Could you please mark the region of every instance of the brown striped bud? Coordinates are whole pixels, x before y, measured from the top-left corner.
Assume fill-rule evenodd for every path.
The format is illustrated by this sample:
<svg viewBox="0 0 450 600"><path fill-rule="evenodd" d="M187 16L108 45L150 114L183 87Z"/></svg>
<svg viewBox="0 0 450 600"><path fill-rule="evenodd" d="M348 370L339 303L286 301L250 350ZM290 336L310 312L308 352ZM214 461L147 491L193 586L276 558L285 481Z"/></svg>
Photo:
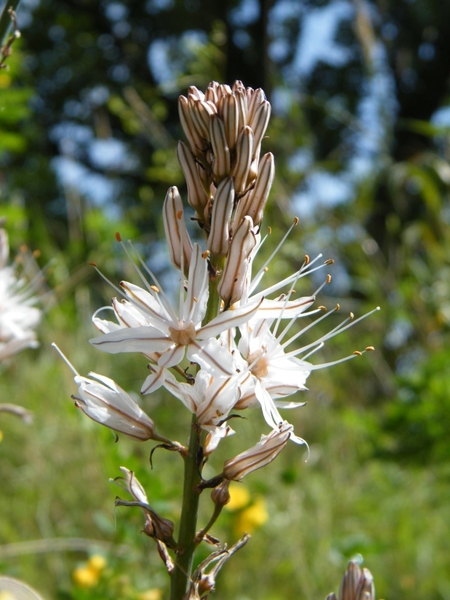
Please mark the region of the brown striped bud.
<svg viewBox="0 0 450 600"><path fill-rule="evenodd" d="M229 226L234 203L235 192L234 191L234 183L232 177L228 177L219 184L216 192L212 211L211 226L207 244L210 251L215 257L225 256L229 248Z"/></svg>
<svg viewBox="0 0 450 600"><path fill-rule="evenodd" d="M257 242L256 236L253 230L253 220L249 217L245 217L234 233L230 246L225 267L218 288L219 294L227 306L232 305L242 297L246 283L248 271L250 263L250 255Z"/></svg>

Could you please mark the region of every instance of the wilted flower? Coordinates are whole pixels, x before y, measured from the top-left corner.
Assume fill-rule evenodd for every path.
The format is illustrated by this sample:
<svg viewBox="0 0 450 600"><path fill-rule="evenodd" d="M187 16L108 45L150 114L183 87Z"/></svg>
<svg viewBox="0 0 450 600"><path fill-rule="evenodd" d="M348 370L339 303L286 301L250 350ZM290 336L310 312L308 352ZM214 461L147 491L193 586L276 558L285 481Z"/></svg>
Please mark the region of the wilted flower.
<svg viewBox="0 0 450 600"><path fill-rule="evenodd" d="M125 488L135 500L134 502L125 501L118 498L116 500L116 506L137 506L141 508L145 516L144 533L171 548L176 548L176 543L173 537L174 526L171 521L159 516L151 507L148 502L147 496L143 487L136 477L134 472L124 467L119 467L125 477L114 479L116 483L121 481L125 481Z"/></svg>

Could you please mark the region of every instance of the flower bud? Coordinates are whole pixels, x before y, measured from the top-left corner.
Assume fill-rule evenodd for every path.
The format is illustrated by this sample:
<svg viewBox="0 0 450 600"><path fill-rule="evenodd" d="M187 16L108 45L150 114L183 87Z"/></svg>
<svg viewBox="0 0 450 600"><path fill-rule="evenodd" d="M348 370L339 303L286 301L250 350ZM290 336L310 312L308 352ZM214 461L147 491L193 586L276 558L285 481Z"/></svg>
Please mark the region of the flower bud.
<svg viewBox="0 0 450 600"><path fill-rule="evenodd" d="M229 503L231 498L229 492L229 488L230 480L225 480L214 488L211 493L211 498L216 506L222 507Z"/></svg>
<svg viewBox="0 0 450 600"><path fill-rule="evenodd" d="M247 126L240 131L236 146L236 159L231 173L235 180L235 189L237 194L244 191L247 186L250 169L252 161L254 145L254 138L252 129Z"/></svg>
<svg viewBox="0 0 450 600"><path fill-rule="evenodd" d="M234 203L235 192L234 191L234 183L232 178L228 177L221 182L218 187L216 192L212 211L211 226L207 244L210 251L215 257L220 257L227 254L229 246L229 226Z"/></svg>
<svg viewBox="0 0 450 600"><path fill-rule="evenodd" d="M281 423L278 430L273 430L268 436L262 436L260 441L256 445L224 463L223 475L226 479L236 481L242 480L245 476L254 471L265 466L274 460L286 445L293 431L293 426L285 422Z"/></svg>
<svg viewBox="0 0 450 600"><path fill-rule="evenodd" d="M259 172L253 189L240 200L235 217L235 221L239 223L244 216L250 216L253 220L254 225L259 225L262 220L266 203L270 192L274 177L275 171L274 158L272 153L267 153L262 158L259 164Z"/></svg>
<svg viewBox="0 0 450 600"><path fill-rule="evenodd" d="M369 570L365 568L361 569L359 565L356 562L350 561L341 583L339 596L340 600L375 600L375 590L372 576Z"/></svg>
<svg viewBox="0 0 450 600"><path fill-rule="evenodd" d="M239 130L239 114L237 104L237 99L234 93L222 97L222 101L219 107L219 115L223 118L227 143L230 149L233 150L236 144Z"/></svg>
<svg viewBox="0 0 450 600"><path fill-rule="evenodd" d="M195 210L201 214L208 200L208 195L203 183L200 173L199 168L196 164L193 156L191 152L181 140L177 147L177 156L185 178L188 192L188 202Z"/></svg>
<svg viewBox="0 0 450 600"><path fill-rule="evenodd" d="M89 374L99 381L76 375L74 379L79 386L78 395L72 396L75 401L75 405L84 413L93 420L113 430L126 435L137 440L144 441L151 439L160 439L156 433L153 421L148 417L131 397L111 379L94 373Z"/></svg>
<svg viewBox="0 0 450 600"><path fill-rule="evenodd" d="M183 263L183 269L187 272L190 263L192 252L192 243L189 236L183 216L183 204L177 188L173 186L167 192L163 207L163 217L164 227L169 249L171 260L176 268L180 269Z"/></svg>
<svg viewBox="0 0 450 600"><path fill-rule="evenodd" d="M188 99L184 96L180 96L178 104L180 121L184 132L189 142L191 149L195 156L200 156L205 146L205 142L200 133L193 119L191 108Z"/></svg>
<svg viewBox="0 0 450 600"><path fill-rule="evenodd" d="M220 295L224 301L226 306L230 306L242 297L247 279L247 275L251 259L251 253L257 242L255 234L253 230L253 220L249 217L245 217L234 233L228 254L226 263L218 289Z"/></svg>
<svg viewBox="0 0 450 600"><path fill-rule="evenodd" d="M339 600L375 600L375 589L372 575L369 570L365 568L361 569L359 565L354 561L350 561L349 563L341 584L339 594ZM333 593L327 596L326 600L338 600L335 594Z"/></svg>
<svg viewBox="0 0 450 600"><path fill-rule="evenodd" d="M218 115L213 115L210 120L210 138L213 156L211 165L214 176L219 181L228 175L230 171L230 153L226 138L224 124Z"/></svg>

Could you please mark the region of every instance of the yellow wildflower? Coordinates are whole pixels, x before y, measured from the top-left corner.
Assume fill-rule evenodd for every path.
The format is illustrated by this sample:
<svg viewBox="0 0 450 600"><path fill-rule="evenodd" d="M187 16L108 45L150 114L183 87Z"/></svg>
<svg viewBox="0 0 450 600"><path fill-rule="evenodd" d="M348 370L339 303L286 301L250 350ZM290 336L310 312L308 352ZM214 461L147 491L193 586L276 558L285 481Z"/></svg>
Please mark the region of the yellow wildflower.
<svg viewBox="0 0 450 600"><path fill-rule="evenodd" d="M245 532L250 533L255 529L266 523L269 517L266 507L266 501L260 496L255 499L253 504L241 512L237 517L235 525L237 532L241 533Z"/></svg>
<svg viewBox="0 0 450 600"><path fill-rule="evenodd" d="M231 483L229 487L230 499L229 503L224 507L230 511L235 511L243 508L249 504L251 496L249 490L244 485L236 483Z"/></svg>

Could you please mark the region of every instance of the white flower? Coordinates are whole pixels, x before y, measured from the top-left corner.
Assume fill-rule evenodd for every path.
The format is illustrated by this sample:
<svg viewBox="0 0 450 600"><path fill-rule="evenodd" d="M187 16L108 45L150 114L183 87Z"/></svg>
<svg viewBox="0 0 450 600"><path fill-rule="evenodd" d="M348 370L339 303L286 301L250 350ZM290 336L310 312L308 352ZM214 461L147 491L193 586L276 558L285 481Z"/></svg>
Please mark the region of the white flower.
<svg viewBox="0 0 450 600"><path fill-rule="evenodd" d="M37 326L41 318L41 310L33 306L38 300L32 294L33 289L24 277L18 276L16 269L7 265L9 254L8 236L5 230L0 227L0 361L28 347L37 347L38 344L34 330Z"/></svg>
<svg viewBox="0 0 450 600"><path fill-rule="evenodd" d="M186 355L188 360L222 375L231 375L233 371L232 357L215 338L228 329L239 326L251 318L257 311L261 301L251 302L235 309L222 312L208 323L202 326L208 299L208 272L207 257L203 255L199 246L194 244L185 294L184 288L185 282L180 280L180 304L178 315L159 286L146 283L147 289L125 282L120 283L126 299L121 302L113 301L113 308L119 324L111 323L101 320L95 315L93 321L99 330L106 333L102 336L92 339L91 343L99 349L112 354L123 352L140 352L154 360L160 368L150 376L155 385L150 388L148 378L144 386L148 394L164 381L164 374L160 369L173 367L179 364Z"/></svg>
<svg viewBox="0 0 450 600"><path fill-rule="evenodd" d="M164 386L187 407L191 413L195 413L198 422L202 429L208 431L208 435L204 445L204 451L206 455L212 452L223 438L235 433L226 422L227 417L239 399L242 375L238 374L230 377L226 376L216 376L202 369L196 374L194 385L177 381L171 373L166 374Z"/></svg>

